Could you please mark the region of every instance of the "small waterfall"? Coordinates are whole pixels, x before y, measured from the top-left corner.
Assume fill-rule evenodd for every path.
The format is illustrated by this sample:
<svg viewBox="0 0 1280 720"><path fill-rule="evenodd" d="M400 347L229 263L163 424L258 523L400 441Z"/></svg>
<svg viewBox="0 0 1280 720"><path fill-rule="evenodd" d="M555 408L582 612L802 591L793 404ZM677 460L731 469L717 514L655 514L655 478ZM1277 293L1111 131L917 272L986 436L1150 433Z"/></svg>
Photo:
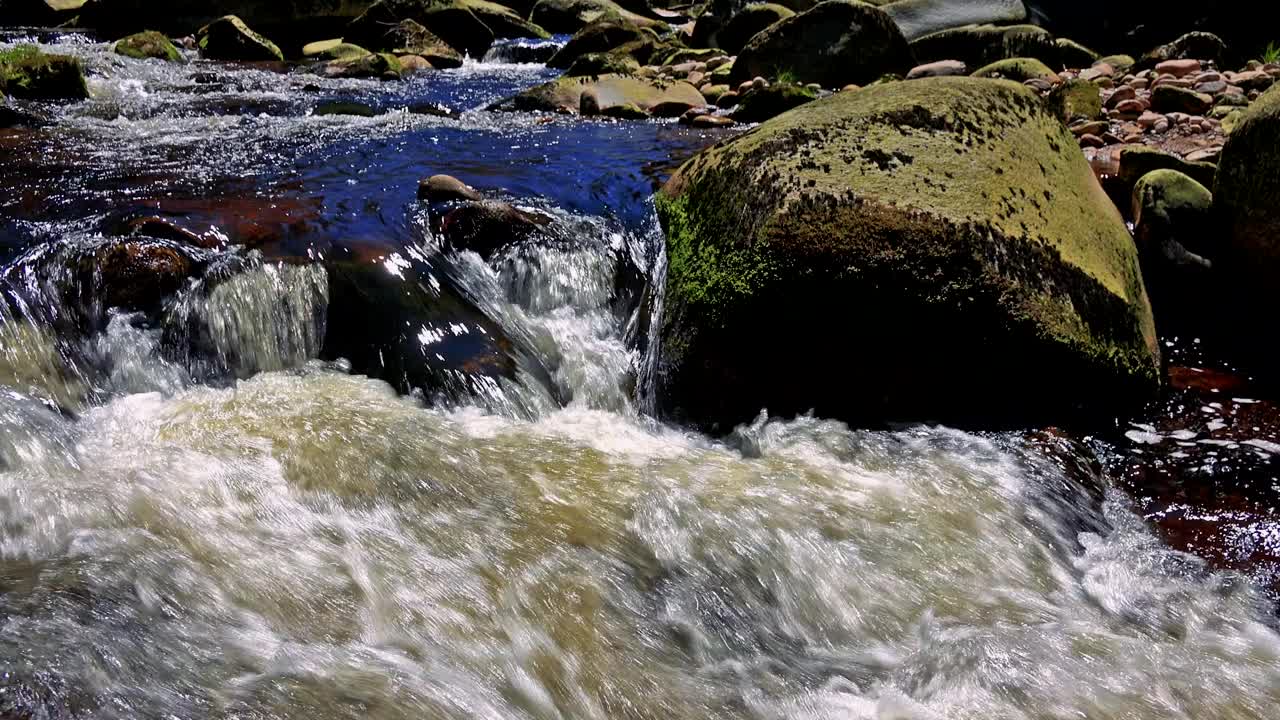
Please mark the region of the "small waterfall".
<svg viewBox="0 0 1280 720"><path fill-rule="evenodd" d="M529 64L545 64L565 43L553 40L512 39L498 41L486 52L480 62L484 63Z"/></svg>

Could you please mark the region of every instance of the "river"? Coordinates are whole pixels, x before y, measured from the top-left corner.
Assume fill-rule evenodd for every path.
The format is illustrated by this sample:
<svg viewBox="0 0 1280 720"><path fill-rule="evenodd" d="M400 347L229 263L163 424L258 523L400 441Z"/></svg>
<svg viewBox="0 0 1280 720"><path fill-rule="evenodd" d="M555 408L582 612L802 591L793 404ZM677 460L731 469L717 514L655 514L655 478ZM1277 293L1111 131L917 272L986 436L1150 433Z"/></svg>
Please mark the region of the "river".
<svg viewBox="0 0 1280 720"><path fill-rule="evenodd" d="M1077 444L1045 433L978 433L930 427L861 431L821 418L760 419L718 439L654 421L643 400L646 351L613 301L620 257L661 270L661 239L649 196L671 163L723 136L663 122L593 122L485 112L485 105L555 74L540 65L484 61L395 83L328 79L261 68L127 61L81 35L29 37L86 60L93 100L47 110L54 122L41 130L0 132L0 369L10 388L0 388L0 718L520 718L1052 720L1262 719L1280 714L1280 639L1270 599L1255 583L1165 544L1106 465L1080 462ZM390 271L440 253L416 194L418 179L443 171L558 219L566 241L486 261L467 251L448 260L448 276L501 328L528 343L550 379L487 383L468 396L433 403L315 356L328 296L322 267L272 259L338 252L383 258ZM114 311L83 333L66 331L55 259L102 242L104 226L139 207L200 224L242 271L214 289L191 287L166 318L209 326L219 362L203 366L165 352L166 326ZM373 117L314 112L332 100L364 102ZM433 103L453 109L449 117L410 111Z"/></svg>

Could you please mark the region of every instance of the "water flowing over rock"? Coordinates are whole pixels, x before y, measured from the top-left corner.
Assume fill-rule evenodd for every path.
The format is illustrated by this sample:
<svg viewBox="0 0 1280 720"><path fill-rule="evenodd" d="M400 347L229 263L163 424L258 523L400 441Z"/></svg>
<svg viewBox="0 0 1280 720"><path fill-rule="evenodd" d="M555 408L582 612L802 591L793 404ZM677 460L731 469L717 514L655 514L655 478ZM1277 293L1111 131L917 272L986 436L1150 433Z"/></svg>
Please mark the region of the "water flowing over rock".
<svg viewBox="0 0 1280 720"><path fill-rule="evenodd" d="M161 33L154 31L146 31L123 38L115 43L113 50L118 54L137 59L153 58L173 62L180 62L184 59L181 54L169 39Z"/></svg>
<svg viewBox="0 0 1280 720"><path fill-rule="evenodd" d="M765 408L785 415L809 410L863 421L915 419L992 422L1071 415L1149 397L1159 381L1154 325L1131 238L1065 129L1031 92L1009 82L958 78L937 78L882 85L810 103L694 158L677 172L659 195L658 208L668 233L668 264L661 347L665 367L660 396L670 416L723 430Z"/></svg>

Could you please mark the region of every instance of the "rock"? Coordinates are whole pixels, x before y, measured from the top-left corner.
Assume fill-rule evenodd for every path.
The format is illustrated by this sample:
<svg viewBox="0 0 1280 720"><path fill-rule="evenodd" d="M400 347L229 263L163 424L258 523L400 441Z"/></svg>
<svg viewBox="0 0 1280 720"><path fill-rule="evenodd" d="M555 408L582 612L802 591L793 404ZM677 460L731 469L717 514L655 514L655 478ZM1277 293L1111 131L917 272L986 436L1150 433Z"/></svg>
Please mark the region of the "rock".
<svg viewBox="0 0 1280 720"><path fill-rule="evenodd" d="M430 62L421 56L415 55L401 55L396 58L399 62L402 75L411 74L434 69Z"/></svg>
<svg viewBox="0 0 1280 720"><path fill-rule="evenodd" d="M1153 89L1151 96L1151 108L1157 112L1167 113L1174 112L1182 112L1195 115L1200 115L1208 111L1213 106L1213 98L1208 95L1196 92L1192 90L1168 85L1160 85Z"/></svg>
<svg viewBox="0 0 1280 720"><path fill-rule="evenodd" d="M396 56L386 53L368 53L364 55L358 55L329 61L322 66L321 71L326 77L343 78L386 78L390 79L399 78L403 71L402 65Z"/></svg>
<svg viewBox="0 0 1280 720"><path fill-rule="evenodd" d="M590 96L593 109L603 114L610 107L630 105L652 114L664 117L677 117L689 109L706 105L706 100L693 86L685 82L668 82L621 75L603 75L595 77L563 77L525 91L492 107L497 110L542 111L576 113L581 110L584 96Z"/></svg>
<svg viewBox="0 0 1280 720"><path fill-rule="evenodd" d="M369 42L371 47L398 55L417 55L428 61L433 67L444 69L460 67L463 62L463 56L445 41L414 20L407 18L387 28L380 26L356 27L355 32L361 33L365 42Z"/></svg>
<svg viewBox="0 0 1280 720"><path fill-rule="evenodd" d="M326 260L325 267L328 283L328 302L321 359L346 359L353 372L385 380L402 393L420 392L428 402L470 402L499 380L513 380L524 373L552 389L548 373L530 350L510 335L472 303L446 272L438 272L425 260L413 254L396 254L394 262L362 262L351 260Z"/></svg>
<svg viewBox="0 0 1280 720"><path fill-rule="evenodd" d="M1108 97L1104 104L1107 109L1113 109L1118 105L1123 102L1136 99L1137 93L1135 89L1126 85L1118 88Z"/></svg>
<svg viewBox="0 0 1280 720"><path fill-rule="evenodd" d="M1105 79L1109 80L1113 78L1117 71L1113 66L1105 63L1092 65L1092 66L1082 71L1078 77L1083 80L1097 82Z"/></svg>
<svg viewBox="0 0 1280 720"><path fill-rule="evenodd" d="M0 129L19 128L36 128L50 124L50 118L38 112L28 109L20 109L4 104L3 97L0 97Z"/></svg>
<svg viewBox="0 0 1280 720"><path fill-rule="evenodd" d="M1252 296L1265 301L1268 309L1273 306L1275 280L1280 269L1280 180L1280 87L1274 87L1262 95L1234 124L1220 156L1214 189L1215 207L1227 228L1227 260L1231 267L1231 276L1240 280Z"/></svg>
<svg viewBox="0 0 1280 720"><path fill-rule="evenodd" d="M1201 69L1201 62L1197 59L1174 59L1164 61L1156 64L1154 68L1155 72L1159 74L1167 74L1179 78L1199 73Z"/></svg>
<svg viewBox="0 0 1280 720"><path fill-rule="evenodd" d="M0 98L6 95L24 99L51 100L81 100L89 97L81 63L77 58L63 55L46 54L31 45L21 45L8 50L0 51Z"/></svg>
<svg viewBox="0 0 1280 720"><path fill-rule="evenodd" d="M1087 133L1079 136L1078 141L1081 147L1090 148L1098 148L1103 147L1107 144L1107 140L1096 135Z"/></svg>
<svg viewBox="0 0 1280 720"><path fill-rule="evenodd" d="M1210 33L1197 31L1184 34L1172 42L1155 48L1143 55L1135 66L1139 69L1153 68L1164 61L1192 59L1214 62L1218 67L1224 67L1228 58L1226 43L1218 36Z"/></svg>
<svg viewBox="0 0 1280 720"><path fill-rule="evenodd" d="M1078 79L1070 79L1055 87L1051 92L1046 101L1049 107L1065 122L1069 123L1078 120L1091 120L1103 117L1103 107L1098 86L1090 81Z"/></svg>
<svg viewBox="0 0 1280 720"><path fill-rule="evenodd" d="M506 5L488 0L449 0L460 4L469 10L491 30L495 38L507 39L512 38L550 39L551 35L547 30L527 20Z"/></svg>
<svg viewBox="0 0 1280 720"><path fill-rule="evenodd" d="M343 116L375 117L379 114L377 110L368 104L352 101L325 101L317 105L312 112L312 116L330 116L334 115Z"/></svg>
<svg viewBox="0 0 1280 720"><path fill-rule="evenodd" d="M734 125L735 121L727 117L712 115L704 115L695 116L690 122L691 126L697 128L713 128L726 127Z"/></svg>
<svg viewBox="0 0 1280 720"><path fill-rule="evenodd" d="M432 176L420 182L418 190L418 198L432 202L442 202L458 200L467 201L479 201L484 198L479 192L455 177L441 174Z"/></svg>
<svg viewBox="0 0 1280 720"><path fill-rule="evenodd" d="M1105 121L1086 121L1076 124L1072 124L1069 128L1073 134L1079 137L1087 135L1100 136L1107 132L1109 128L1109 123Z"/></svg>
<svg viewBox="0 0 1280 720"><path fill-rule="evenodd" d="M161 33L154 31L144 31L118 40L113 47L113 51L117 54L137 59L158 59L173 62L181 62L185 59L171 41Z"/></svg>
<svg viewBox="0 0 1280 720"><path fill-rule="evenodd" d="M198 47L202 57L213 60L232 61L283 61L283 55L280 49L271 41L252 30L237 16L230 15L221 18L199 29L196 34Z"/></svg>
<svg viewBox="0 0 1280 720"><path fill-rule="evenodd" d="M1095 66L1104 64L1112 68L1117 72L1126 72L1136 64L1136 60L1131 55L1117 54L1102 57L1093 64Z"/></svg>
<svg viewBox="0 0 1280 720"><path fill-rule="evenodd" d="M715 103L718 108L725 109L730 109L737 106L741 96L737 91L732 90L721 95L717 98Z"/></svg>
<svg viewBox="0 0 1280 720"><path fill-rule="evenodd" d="M780 5L769 3L758 3L747 6L733 16L717 34L717 46L727 52L734 55L738 54L755 35L783 19L795 15L795 11Z"/></svg>
<svg viewBox="0 0 1280 720"><path fill-rule="evenodd" d="M611 0L538 0L531 13L530 20L551 33L575 33L591 23L606 21L630 23L637 26L664 29L666 24L627 10Z"/></svg>
<svg viewBox="0 0 1280 720"><path fill-rule="evenodd" d="M1211 266L1209 239L1217 236L1218 225L1213 217L1213 197L1208 188L1176 170L1157 170L1142 176L1133 190L1132 208L1135 230L1134 235L1146 283L1155 309L1162 318L1172 318L1203 307L1207 298L1188 290L1204 287Z"/></svg>
<svg viewBox="0 0 1280 720"><path fill-rule="evenodd" d="M1140 178L1153 171L1163 169L1176 170L1191 177L1207 187L1213 185L1216 168L1213 164L1188 162L1177 156L1154 147L1136 146L1124 148L1120 153L1117 174L1113 181L1118 184L1113 195L1122 198L1122 207L1132 195L1132 189Z"/></svg>
<svg viewBox="0 0 1280 720"><path fill-rule="evenodd" d="M1145 112L1147 108L1146 104L1141 101L1134 99L1120 101L1112 111L1113 117L1128 120L1136 120Z"/></svg>
<svg viewBox="0 0 1280 720"><path fill-rule="evenodd" d="M660 332L659 406L665 416L724 431L767 408L774 416L805 412L857 422L923 420L989 426L1113 411L1150 396L1160 381L1156 334L1132 241L1119 214L1102 192L1070 134L1033 93L1014 83L966 78L937 78L877 85L815 101L700 153L678 170L656 198L667 241L666 307ZM840 325L836 308L846 308L847 326ZM846 333L857 335L856 348L843 343Z"/></svg>
<svg viewBox="0 0 1280 720"><path fill-rule="evenodd" d="M765 121L817 98L818 93L810 88L788 83L778 83L762 88L755 88L743 95L733 116L736 121L752 123Z"/></svg>
<svg viewBox="0 0 1280 720"><path fill-rule="evenodd" d="M504 248L525 243L542 231L552 221L548 217L534 213L519 210L508 203L490 200L472 200L447 212L440 221L440 233L448 248L459 250L471 250L487 260Z"/></svg>
<svg viewBox="0 0 1280 720"><path fill-rule="evenodd" d="M1058 38L1053 41L1058 51L1056 57L1059 65L1071 68L1077 68L1088 67L1099 60L1099 55L1092 50L1072 40L1065 38Z"/></svg>
<svg viewBox="0 0 1280 720"><path fill-rule="evenodd" d="M905 38L885 13L869 5L848 0L827 0L802 13L787 18L754 36L735 60L730 78L731 85L756 76L775 77L785 71L795 81L803 83L816 82L826 87L840 87L849 83L869 83L888 73L905 73L915 64Z"/></svg>
<svg viewBox="0 0 1280 720"><path fill-rule="evenodd" d="M481 58L492 44L496 34L472 10L472 5L466 0L378 0L348 26L345 37L348 41L370 48L386 48L389 29L396 28L414 30L413 26L402 26L403 21L410 20L457 52L476 58ZM407 46L393 50L404 50L408 53L421 55L439 67L431 55Z"/></svg>
<svg viewBox="0 0 1280 720"><path fill-rule="evenodd" d="M959 76L968 74L968 68L963 62L956 60L942 60L917 66L907 73L906 79L911 80L927 77Z"/></svg>
<svg viewBox="0 0 1280 720"><path fill-rule="evenodd" d="M639 71L640 65L635 59L625 54L609 52L611 53L592 53L577 58L564 74L568 77L593 76L609 74L628 75L634 75Z"/></svg>
<svg viewBox="0 0 1280 720"><path fill-rule="evenodd" d="M331 39L309 43L302 48L302 54L304 58L316 60L330 60L366 56L370 51L355 44L343 42L342 39Z"/></svg>
<svg viewBox="0 0 1280 720"><path fill-rule="evenodd" d="M923 36L912 41L910 46L918 62L930 62L945 59L955 59L963 61L970 67L982 67L999 60L1018 57L1035 58L1054 68L1059 66L1058 58L1059 50L1050 34L1043 29L1032 25L1020 25L1001 27L985 25L956 28Z"/></svg>
<svg viewBox="0 0 1280 720"><path fill-rule="evenodd" d="M900 29L908 41L951 28L988 23L1019 23L1026 19L1026 9L1021 0L966 0L958 2L954 0L898 0L890 3L876 2L871 4L880 5Z"/></svg>
<svg viewBox="0 0 1280 720"><path fill-rule="evenodd" d="M984 78L1001 78L1021 82L1031 79L1043 79L1055 82L1059 77L1050 68L1040 61L1033 58L1010 58L989 64L979 69L973 73L973 77Z"/></svg>
<svg viewBox="0 0 1280 720"><path fill-rule="evenodd" d="M656 42L652 34L632 24L620 22L603 21L590 24L578 31L547 63L549 67L564 69L569 67L578 59L589 54L607 53L616 49L624 49L620 54L631 55L639 48L648 48L644 56L635 58L637 62L647 62Z"/></svg>
<svg viewBox="0 0 1280 720"><path fill-rule="evenodd" d="M162 240L135 237L112 239L81 255L74 265L78 280L81 307L114 308L151 313L158 311L163 300L185 285L194 276L199 265L188 249L177 243Z"/></svg>

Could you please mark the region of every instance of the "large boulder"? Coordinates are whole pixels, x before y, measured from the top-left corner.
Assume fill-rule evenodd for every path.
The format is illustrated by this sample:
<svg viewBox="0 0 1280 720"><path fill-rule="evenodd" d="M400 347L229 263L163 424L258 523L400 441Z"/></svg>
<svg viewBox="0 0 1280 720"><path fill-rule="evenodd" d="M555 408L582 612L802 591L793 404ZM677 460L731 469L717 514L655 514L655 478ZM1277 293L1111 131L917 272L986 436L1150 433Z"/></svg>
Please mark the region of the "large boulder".
<svg viewBox="0 0 1280 720"><path fill-rule="evenodd" d="M783 415L808 411L859 422L918 419L984 425L1066 419L1077 413L1107 412L1148 396L1160 384L1157 339L1133 241L1067 129L1029 89L1008 81L947 77L881 84L809 103L694 157L677 171L656 198L667 239L668 264L658 380L660 408L668 417L725 430L765 409Z"/></svg>
<svg viewBox="0 0 1280 720"><path fill-rule="evenodd" d="M894 20L908 40L944 30L967 25L991 23L1021 23L1027 16L1026 8L1021 0L899 0L885 4L877 3Z"/></svg>
<svg viewBox="0 0 1280 720"><path fill-rule="evenodd" d="M209 59L228 61L283 61L283 53L273 42L249 28L241 19L235 16L225 16L199 29L196 36L198 47L202 56Z"/></svg>
<svg viewBox="0 0 1280 720"><path fill-rule="evenodd" d="M660 29L666 27L663 23L627 10L611 0L539 0L532 9L529 20L552 33L575 33L591 23L604 21L624 22L639 26Z"/></svg>
<svg viewBox="0 0 1280 720"><path fill-rule="evenodd" d="M733 115L734 119L743 122L762 122L816 99L819 93L809 87L788 83L774 83L764 87L752 89L743 95Z"/></svg>
<svg viewBox="0 0 1280 720"><path fill-rule="evenodd" d="M65 99L76 100L89 98L82 65L78 59L70 56L42 53L36 46L22 45L6 51L0 51L0 97L7 95L18 98L49 100Z"/></svg>
<svg viewBox="0 0 1280 720"><path fill-rule="evenodd" d="M1212 267L1217 226L1213 212L1213 196L1206 187L1181 172L1166 169L1153 171L1142 177L1135 186L1132 199L1134 234L1145 281L1153 303L1164 323L1199 315L1210 305L1209 272Z"/></svg>
<svg viewBox="0 0 1280 720"><path fill-rule="evenodd" d="M563 77L525 91L493 107L499 110L541 111L594 115L618 115L628 108L663 117L677 117L692 108L706 106L705 98L689 82L670 82L623 75L601 75L584 77Z"/></svg>
<svg viewBox="0 0 1280 720"><path fill-rule="evenodd" d="M145 31L128 36L117 41L113 47L113 51L117 54L137 59L158 59L173 62L183 62L183 57L174 44L164 34L154 31Z"/></svg>
<svg viewBox="0 0 1280 720"><path fill-rule="evenodd" d="M496 38L516 38L547 39L551 37L549 32L533 23L526 20L514 10L504 5L486 0L452 0L469 10L491 30Z"/></svg>
<svg viewBox="0 0 1280 720"><path fill-rule="evenodd" d="M425 58L433 67L442 69L461 67L464 56L439 37L414 20L405 19L389 27L367 27L371 32L361 38L370 43L376 50L389 52L398 55L415 55Z"/></svg>
<svg viewBox="0 0 1280 720"><path fill-rule="evenodd" d="M1032 25L997 26L989 25L979 25L949 29L917 38L911 41L911 49L920 63L944 60L959 60L974 68L982 67L1000 60L1020 57L1035 58L1056 69L1061 66L1060 57L1062 53L1053 36L1042 28Z"/></svg>
<svg viewBox="0 0 1280 720"><path fill-rule="evenodd" d="M748 6L733 16L715 35L716 45L730 54L738 54L755 35L776 23L796 14L792 9L773 3L757 3Z"/></svg>
<svg viewBox="0 0 1280 720"><path fill-rule="evenodd" d="M1280 275L1280 86L1276 86L1261 95L1234 127L1220 156L1214 186L1215 206L1226 225L1228 238L1225 260L1232 266L1232 273L1255 295L1273 304L1275 281Z"/></svg>
<svg viewBox="0 0 1280 720"><path fill-rule="evenodd" d="M818 83L826 87L841 87L848 84L867 84L889 73L906 74L915 64L906 40L888 15L871 5L851 0L827 0L804 12L785 19L754 36L735 60L731 76L731 85L757 76L775 77L780 73L790 73L793 80L803 83Z"/></svg>
<svg viewBox="0 0 1280 720"><path fill-rule="evenodd" d="M106 35L117 37L147 29L154 29L175 37L189 35L199 28L228 15L238 16L248 25L280 41L296 41L298 46L315 37L330 37L340 33L341 27L362 13L374 0L194 0L89 0L76 12L77 26L92 28ZM62 4L68 0L53 0Z"/></svg>
<svg viewBox="0 0 1280 720"><path fill-rule="evenodd" d="M389 30L399 27L404 20L413 21L457 51L475 58L481 58L494 41L494 32L463 3L456 0L379 0L349 25L343 37L348 41L372 49L383 49Z"/></svg>
<svg viewBox="0 0 1280 720"><path fill-rule="evenodd" d="M590 24L573 35L570 39L547 63L551 68L567 68L582 56L594 53L605 53L624 46L639 48L648 46L651 50L656 40L651 33L633 24L624 22L603 21Z"/></svg>

